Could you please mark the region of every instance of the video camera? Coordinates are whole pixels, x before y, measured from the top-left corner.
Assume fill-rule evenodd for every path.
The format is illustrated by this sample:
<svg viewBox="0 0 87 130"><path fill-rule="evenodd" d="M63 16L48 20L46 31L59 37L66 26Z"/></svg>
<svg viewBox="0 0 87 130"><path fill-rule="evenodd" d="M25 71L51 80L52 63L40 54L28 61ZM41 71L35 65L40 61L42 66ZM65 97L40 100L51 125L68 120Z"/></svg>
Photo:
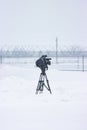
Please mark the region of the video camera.
<svg viewBox="0 0 87 130"><path fill-rule="evenodd" d="M47 55L42 55L41 58L39 58L36 62L36 66L40 68L42 72L43 76L45 74L45 70L48 70L48 65L51 65L51 58L47 58Z"/></svg>

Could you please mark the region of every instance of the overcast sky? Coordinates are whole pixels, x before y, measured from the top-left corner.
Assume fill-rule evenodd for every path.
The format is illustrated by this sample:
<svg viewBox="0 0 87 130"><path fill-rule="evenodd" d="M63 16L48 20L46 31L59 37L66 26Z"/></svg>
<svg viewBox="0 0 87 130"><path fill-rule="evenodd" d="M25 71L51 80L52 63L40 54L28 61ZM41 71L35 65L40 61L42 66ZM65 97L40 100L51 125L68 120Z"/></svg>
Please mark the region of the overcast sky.
<svg viewBox="0 0 87 130"><path fill-rule="evenodd" d="M58 41L59 47L70 46L74 46L74 45L83 47L87 47L87 0L0 0L0 46L13 46L17 45L21 46L31 46L31 48L40 46L45 47L45 46L51 48L55 46L55 41L56 37L58 37Z"/></svg>

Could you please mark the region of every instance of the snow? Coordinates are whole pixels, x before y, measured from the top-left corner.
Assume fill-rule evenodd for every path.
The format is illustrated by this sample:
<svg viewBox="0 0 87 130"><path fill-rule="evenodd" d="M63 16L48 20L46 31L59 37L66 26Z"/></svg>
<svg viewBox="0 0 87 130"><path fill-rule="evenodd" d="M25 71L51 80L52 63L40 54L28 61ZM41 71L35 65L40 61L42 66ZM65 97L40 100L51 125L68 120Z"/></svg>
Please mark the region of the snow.
<svg viewBox="0 0 87 130"><path fill-rule="evenodd" d="M19 64L20 65L12 64L1 64L0 67L0 130L53 130L87 130L87 77L87 72L75 71L59 71L58 66L53 64L49 66L49 70L46 72L52 92L52 94L51 95L47 89L44 89L43 93L37 95L35 94L38 81L40 73L40 69L38 68L32 63L33 64L27 64L23 65Z"/></svg>

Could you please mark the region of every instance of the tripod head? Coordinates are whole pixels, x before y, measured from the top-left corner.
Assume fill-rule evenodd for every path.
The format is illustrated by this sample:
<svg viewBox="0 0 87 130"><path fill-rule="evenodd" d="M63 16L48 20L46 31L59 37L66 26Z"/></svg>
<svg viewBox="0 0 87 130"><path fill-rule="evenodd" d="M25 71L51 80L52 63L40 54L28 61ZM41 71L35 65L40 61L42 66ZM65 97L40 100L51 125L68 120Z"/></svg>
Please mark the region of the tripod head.
<svg viewBox="0 0 87 130"><path fill-rule="evenodd" d="M48 65L51 65L51 58L47 58L47 55L42 55L36 62L36 66L40 68L42 72L43 75L45 75L45 71L48 70Z"/></svg>

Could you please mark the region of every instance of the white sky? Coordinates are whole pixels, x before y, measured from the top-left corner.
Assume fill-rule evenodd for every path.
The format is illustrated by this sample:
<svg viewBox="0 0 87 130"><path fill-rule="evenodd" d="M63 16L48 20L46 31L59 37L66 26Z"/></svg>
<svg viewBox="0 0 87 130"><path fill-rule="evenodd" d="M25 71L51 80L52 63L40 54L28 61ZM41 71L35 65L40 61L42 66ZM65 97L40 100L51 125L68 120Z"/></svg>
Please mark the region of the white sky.
<svg viewBox="0 0 87 130"><path fill-rule="evenodd" d="M31 48L38 47L44 47L51 48L52 50L53 46L55 49L55 42L56 36L58 37L58 41L59 45L60 48L65 47L72 46L77 45L75 46L87 47L87 1L85 0L0 0L0 47L4 46L11 46L13 47L17 45L20 46L25 46L23 47L31 46Z"/></svg>

